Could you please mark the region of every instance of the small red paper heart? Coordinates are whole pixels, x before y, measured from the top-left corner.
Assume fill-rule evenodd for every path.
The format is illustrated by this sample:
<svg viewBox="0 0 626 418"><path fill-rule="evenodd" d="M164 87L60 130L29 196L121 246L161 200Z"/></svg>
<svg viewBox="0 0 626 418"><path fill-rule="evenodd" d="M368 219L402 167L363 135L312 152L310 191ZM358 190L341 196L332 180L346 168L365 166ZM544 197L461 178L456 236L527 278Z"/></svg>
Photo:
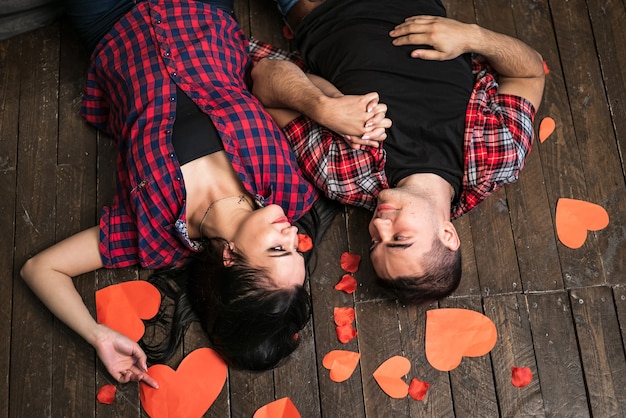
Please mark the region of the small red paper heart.
<svg viewBox="0 0 626 418"><path fill-rule="evenodd" d="M404 357L400 356L394 356L382 363L373 373L373 377L384 392L391 397L397 399L406 397L408 393L409 387L402 379L409 371L411 367L410 361Z"/></svg>
<svg viewBox="0 0 626 418"><path fill-rule="evenodd" d="M161 302L160 292L151 284L145 281L130 281L109 286L97 291L95 296L96 302L96 315L98 322L126 336L135 341L139 341L145 332L145 327L142 319L149 319L157 315Z"/></svg>
<svg viewBox="0 0 626 418"><path fill-rule="evenodd" d="M560 241L569 248L576 249L581 247L584 243L587 237L587 230L596 231L601 230L607 226L609 222L609 218L608 214L604 208L596 204L580 200L564 198L560 198L557 203L556 212L556 230Z"/></svg>
<svg viewBox="0 0 626 418"><path fill-rule="evenodd" d="M285 397L272 402L258 409L253 416L253 418L302 418L299 412L289 397Z"/></svg>
<svg viewBox="0 0 626 418"><path fill-rule="evenodd" d="M337 382L342 382L348 379L355 370L360 358L360 354L356 352L341 350L333 350L324 356L322 363L323 366L330 371L329 376L332 381Z"/></svg>
<svg viewBox="0 0 626 418"><path fill-rule="evenodd" d="M357 284L356 279L352 275L348 274L344 274L341 279L334 287L334 289L350 294L356 291Z"/></svg>
<svg viewBox="0 0 626 418"><path fill-rule="evenodd" d="M539 138L541 143L542 143L554 132L556 125L554 120L550 117L546 117L541 121L539 129Z"/></svg>
<svg viewBox="0 0 626 418"><path fill-rule="evenodd" d="M527 386L532 380L532 372L529 368L525 367L517 368L519 367L512 367L512 383L514 386L519 388Z"/></svg>
<svg viewBox="0 0 626 418"><path fill-rule="evenodd" d="M408 391L410 396L415 400L419 401L423 400L429 388L430 384L427 382L422 381L414 377L410 382Z"/></svg>
<svg viewBox="0 0 626 418"><path fill-rule="evenodd" d="M340 258L340 265L343 270L349 273L355 273L358 269L361 258L361 255L354 254L347 252L343 252Z"/></svg>
<svg viewBox="0 0 626 418"><path fill-rule="evenodd" d="M471 310L451 308L435 309L427 311L425 346L427 360L436 369L442 371L450 371L459 365L463 357L477 357L489 353L496 343L497 335L495 325L489 318L482 314Z"/></svg>
<svg viewBox="0 0 626 418"><path fill-rule="evenodd" d="M351 324L355 319L355 313L354 308L350 307L334 307L334 321L337 326L341 326Z"/></svg>
<svg viewBox="0 0 626 418"><path fill-rule="evenodd" d="M302 253L310 251L313 247L312 238L305 234L297 234L298 240L298 245L297 250Z"/></svg>
<svg viewBox="0 0 626 418"><path fill-rule="evenodd" d="M141 381L140 387L140 397L141 403L147 414L152 418L201 417L210 407L220 393L226 381L227 373L227 366L219 355L213 350L209 348L198 348L186 356L175 371L166 365L159 364L152 366L148 369L148 374L159 383L159 389L154 389Z"/></svg>
<svg viewBox="0 0 626 418"><path fill-rule="evenodd" d="M103 385L98 391L97 396L97 401L102 404L110 404L114 403L117 387L111 384Z"/></svg>
<svg viewBox="0 0 626 418"><path fill-rule="evenodd" d="M337 338L341 343L346 344L358 335L352 324L345 324L347 325L337 326L336 329Z"/></svg>

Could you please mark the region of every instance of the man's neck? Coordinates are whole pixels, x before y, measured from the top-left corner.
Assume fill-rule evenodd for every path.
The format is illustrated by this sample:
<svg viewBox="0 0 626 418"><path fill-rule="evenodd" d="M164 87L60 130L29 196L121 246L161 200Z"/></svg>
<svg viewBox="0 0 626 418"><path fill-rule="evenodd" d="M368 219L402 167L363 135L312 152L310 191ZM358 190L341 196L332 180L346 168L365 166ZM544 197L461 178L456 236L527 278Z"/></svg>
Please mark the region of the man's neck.
<svg viewBox="0 0 626 418"><path fill-rule="evenodd" d="M438 213L441 213L445 220L450 220L451 202L454 196L454 189L448 182L438 175L431 173L417 173L406 177L398 182L396 188L424 197L431 201L436 208Z"/></svg>

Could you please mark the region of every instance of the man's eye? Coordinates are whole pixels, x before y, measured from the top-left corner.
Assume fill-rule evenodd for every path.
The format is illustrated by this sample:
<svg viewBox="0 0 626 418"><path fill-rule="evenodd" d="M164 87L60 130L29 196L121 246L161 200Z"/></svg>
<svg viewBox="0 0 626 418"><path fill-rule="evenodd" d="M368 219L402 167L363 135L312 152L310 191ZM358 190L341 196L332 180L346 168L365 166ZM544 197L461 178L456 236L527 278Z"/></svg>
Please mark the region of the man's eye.
<svg viewBox="0 0 626 418"><path fill-rule="evenodd" d="M270 251L278 252L282 252L285 251L283 246L281 245L280 245L270 248Z"/></svg>
<svg viewBox="0 0 626 418"><path fill-rule="evenodd" d="M378 241L372 240L370 243L369 250L371 253L378 243Z"/></svg>
<svg viewBox="0 0 626 418"><path fill-rule="evenodd" d="M407 240L407 237L403 236L395 236L394 239L394 241L402 241Z"/></svg>

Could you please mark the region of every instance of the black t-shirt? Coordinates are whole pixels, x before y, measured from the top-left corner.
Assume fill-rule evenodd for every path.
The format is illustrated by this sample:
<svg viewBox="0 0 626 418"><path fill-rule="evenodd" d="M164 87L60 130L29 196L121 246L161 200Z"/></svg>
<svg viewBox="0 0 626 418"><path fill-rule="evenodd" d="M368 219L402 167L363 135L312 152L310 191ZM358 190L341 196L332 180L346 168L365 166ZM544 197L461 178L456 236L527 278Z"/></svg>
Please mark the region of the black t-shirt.
<svg viewBox="0 0 626 418"><path fill-rule="evenodd" d="M311 71L329 80L345 94L363 94L374 91L379 92L382 102L388 105L387 116L394 122L383 145L387 153L385 170L391 185L395 186L403 178L415 173L434 173L442 177L454 187L456 197L460 195L463 172L463 139L466 109L473 86L473 78L468 55L453 60L440 62L411 58L410 53L416 46L395 47L388 33L408 16L431 15L445 16L445 9L438 0L327 0L303 19L296 32L298 46Z"/></svg>

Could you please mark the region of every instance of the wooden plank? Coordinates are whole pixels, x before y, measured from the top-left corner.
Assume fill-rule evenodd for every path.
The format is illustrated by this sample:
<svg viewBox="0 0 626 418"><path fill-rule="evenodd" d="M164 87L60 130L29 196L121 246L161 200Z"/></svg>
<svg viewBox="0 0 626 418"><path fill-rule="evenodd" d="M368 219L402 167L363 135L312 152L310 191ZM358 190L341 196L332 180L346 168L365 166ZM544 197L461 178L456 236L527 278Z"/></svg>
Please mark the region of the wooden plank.
<svg viewBox="0 0 626 418"><path fill-rule="evenodd" d="M568 294L564 291L555 293L535 294L527 295L529 315L537 364L537 369L542 391L546 416L551 417L566 415L580 417L591 416L588 408L581 362L577 344Z"/></svg>
<svg viewBox="0 0 626 418"><path fill-rule="evenodd" d="M498 403L496 395L492 366L488 354L480 357L464 358L458 367L449 372L452 392L452 399L454 399L454 411L457 416L478 417L485 417L498 416ZM483 313L480 297L471 297L469 298L456 298L443 300L440 304L440 308L461 308Z"/></svg>
<svg viewBox="0 0 626 418"><path fill-rule="evenodd" d="M282 34L283 21L274 0L250 0L250 35L256 38L278 47L285 49L289 49L289 43Z"/></svg>
<svg viewBox="0 0 626 418"><path fill-rule="evenodd" d="M403 355L410 360L412 367L406 380L409 384L413 377L431 384L423 401L415 401L409 399L410 416L415 418L420 417L439 417L454 416L454 405L451 392L449 374L436 370L428 363L425 352L426 311L437 308L436 303L422 307L410 306L398 309L399 324L401 331L401 335Z"/></svg>
<svg viewBox="0 0 626 418"><path fill-rule="evenodd" d="M525 34L527 42L538 46L539 50L550 69L550 73L546 78L543 104L535 120L540 121L545 117L550 116L556 121L556 129L549 139L542 143L534 144L540 151L548 198L554 220L557 201L562 197L588 200L589 196L585 179L585 169L582 161L584 156L577 143L582 133L574 130L574 102L586 100L587 86L575 86L570 82L565 85L564 76L578 72L586 74L588 63L579 58L575 44L581 42L588 45L588 32L581 29L571 30L581 24L570 20L568 16L577 6L568 1L557 0L548 2L540 1L531 5L543 9L542 16L553 16L553 23L556 39L550 35L554 32L543 30ZM597 241L588 239L584 246L574 251L559 243L558 250L565 288L570 288L603 283Z"/></svg>
<svg viewBox="0 0 626 418"><path fill-rule="evenodd" d="M58 24L25 35L22 40L19 130L19 155L17 177L17 196L15 266L21 266L28 256L37 253L55 242L55 177L57 146L59 31ZM53 380L52 371L53 355L51 330L54 326L54 319L50 313L23 282L17 278L18 270L14 274L13 312L10 384L11 388L9 403L12 416L49 416L51 411Z"/></svg>
<svg viewBox="0 0 626 418"><path fill-rule="evenodd" d="M550 206L541 162L539 141L536 136L534 144L518 182L506 187L510 210L523 289L528 291L543 290L557 290L563 288L562 272L558 260L557 242L552 221ZM541 53L546 49L546 45L554 45L553 30L545 30L552 27L550 12L545 2L529 2L513 0L510 5L515 17L513 30L508 33L517 37ZM542 116L538 114L535 120L535 132L537 133ZM540 109L544 109L550 105L549 99L546 95ZM550 280L539 280L541 276Z"/></svg>
<svg viewBox="0 0 626 418"><path fill-rule="evenodd" d="M590 171L588 183L593 185L589 197L606 208L611 218L608 228L597 233L604 271L607 283L616 284L622 282L626 269L624 262L626 258L626 250L624 225L626 221L626 196L624 153L626 149L626 76L623 69L626 64L626 49L623 44L626 39L626 29L623 23L626 19L626 8L623 1L610 0L606 1L588 0L587 4L597 51L585 46L586 59L592 60L596 51L600 62L602 74L596 74L594 88L605 88L609 109L604 109L604 102L598 99L597 104L598 120L592 113L583 120L586 141L583 146L583 153L587 156L585 169ZM581 113L587 113L586 103Z"/></svg>
<svg viewBox="0 0 626 418"><path fill-rule="evenodd" d="M72 33L67 30L67 25L62 25L61 30L61 43L59 97L59 140L57 162L57 203L56 236L55 241L59 241L77 232L95 225L96 175L96 131L89 128L79 115L79 106L81 101L87 58ZM94 414L94 400L96 395L94 369L95 353L91 346L61 322L55 321L54 338L54 358L61 359L54 362L53 375L58 383L53 386L52 409L57 416L89 416ZM95 274L91 273L75 278L75 284L79 292L90 307L95 307ZM92 308L92 315L96 314Z"/></svg>
<svg viewBox="0 0 626 418"><path fill-rule="evenodd" d="M231 417L237 417L252 416L257 409L275 400L274 393L274 380L272 371L267 371L259 373L230 369L229 374Z"/></svg>
<svg viewBox="0 0 626 418"><path fill-rule="evenodd" d="M624 285L620 285L613 288L614 298L618 320L622 337L622 341L626 341L626 288ZM626 347L625 350L626 353Z"/></svg>
<svg viewBox="0 0 626 418"><path fill-rule="evenodd" d="M11 339L13 300L13 281L19 277L19 270L21 266L14 262L15 234L15 219L17 215L16 203L17 187L17 164L20 80L20 67L21 59L15 59L21 55L22 37L16 37L11 39L0 42L0 103L0 167L0 194L4 197L0 201L0 234L5 238L0 245L0 270L6 273L0 275L0 376L5 384L0 386L0 416L8 416L9 408L10 389L8 384L11 360Z"/></svg>
<svg viewBox="0 0 626 418"><path fill-rule="evenodd" d="M357 302L355 307L357 322L358 342L359 346L364 400L366 416L371 417L404 417L409 416L409 398L393 399L383 392L373 377L373 373L383 362L396 355L403 355L396 303L383 300L384 301Z"/></svg>
<svg viewBox="0 0 626 418"><path fill-rule="evenodd" d="M626 177L626 166L624 166L624 150L626 150L626 91L624 87L626 83L626 76L622 70L626 65L626 49L623 42L626 37L626 29L623 24L626 19L626 9L623 0L588 0L587 4L590 17L598 55L600 62L612 117L612 121L618 142L618 146L621 151L622 172Z"/></svg>
<svg viewBox="0 0 626 418"><path fill-rule="evenodd" d="M591 412L593 416L626 416L626 394L623 389L626 388L626 359L622 342L616 310L611 289L607 287L590 287L571 291L570 296L579 347L580 351Z"/></svg>
<svg viewBox="0 0 626 418"><path fill-rule="evenodd" d="M478 270L474 244L472 237L472 231L471 227L470 216L466 215L452 222L457 230L461 244L462 264L462 277L458 289L452 294L455 296L469 296L480 295L481 290L478 278Z"/></svg>
<svg viewBox="0 0 626 418"><path fill-rule="evenodd" d="M495 324L498 334L498 340L490 355L492 361L500 415L504 417L523 416L529 416L538 417L545 416L540 382L537 373L537 367L534 355L532 336L530 328L526 299L524 295L499 295L486 297L484 301L485 313ZM530 384L522 388L517 388L511 384L511 367L529 367L533 374L533 379Z"/></svg>
<svg viewBox="0 0 626 418"><path fill-rule="evenodd" d="M322 364L323 357L332 350L347 350L355 352L359 351L358 339L354 339L346 344L342 344L337 338L334 320L334 307L354 307L354 295L333 289L335 285L345 273L340 267L339 258L341 253L349 249L347 237L346 222L344 215L338 215L327 232L312 261L313 274L310 281L313 306L313 316L314 334L317 357L317 369L321 412L323 417L361 417L365 416L361 370L358 366L349 379L343 382L334 382L330 380L329 372ZM358 329L358 317L353 326Z"/></svg>

